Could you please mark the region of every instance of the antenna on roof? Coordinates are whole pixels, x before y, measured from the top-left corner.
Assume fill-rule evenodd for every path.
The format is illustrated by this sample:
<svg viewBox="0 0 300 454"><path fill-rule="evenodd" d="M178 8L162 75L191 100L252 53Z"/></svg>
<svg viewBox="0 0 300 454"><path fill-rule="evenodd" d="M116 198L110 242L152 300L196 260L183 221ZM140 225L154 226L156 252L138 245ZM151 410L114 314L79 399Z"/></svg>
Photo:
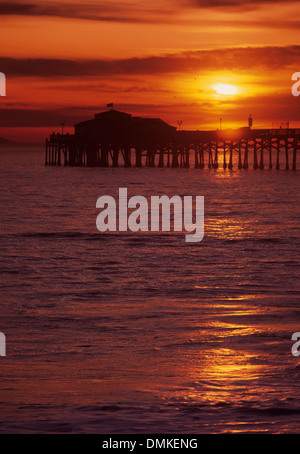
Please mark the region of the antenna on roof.
<svg viewBox="0 0 300 454"><path fill-rule="evenodd" d="M64 130L65 122L63 122L60 124L62 128L62 136L64 134Z"/></svg>
<svg viewBox="0 0 300 454"><path fill-rule="evenodd" d="M108 105L107 103L107 108L110 108L110 110L113 110L114 104L113 103L109 103Z"/></svg>
<svg viewBox="0 0 300 454"><path fill-rule="evenodd" d="M179 128L179 132L181 127L181 126L183 122L182 120L178 120L177 123L179 127L178 130Z"/></svg>

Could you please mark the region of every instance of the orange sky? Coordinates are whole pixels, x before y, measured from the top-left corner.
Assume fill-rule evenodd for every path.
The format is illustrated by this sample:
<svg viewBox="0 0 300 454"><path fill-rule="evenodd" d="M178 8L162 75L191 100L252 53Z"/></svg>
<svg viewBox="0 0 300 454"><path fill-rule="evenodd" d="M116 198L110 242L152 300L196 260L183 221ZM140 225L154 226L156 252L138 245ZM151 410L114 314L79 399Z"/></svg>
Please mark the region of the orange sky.
<svg viewBox="0 0 300 454"><path fill-rule="evenodd" d="M254 118L254 127L271 127L274 122L290 120L291 126L300 126L300 97L291 96L292 74L300 70L300 2L257 0L249 2L241 0L154 0L150 3L133 0L81 1L80 0L0 1L1 31L0 71L7 76L7 97L0 97L0 135L14 140L41 141L51 130L58 130L60 122L65 121L70 133L74 123L92 117L94 113L105 109L107 103L114 102L116 108L136 115L157 116L174 125L181 119L185 129L216 129L222 116L223 127L245 126L250 112ZM215 86L220 83L233 85L237 94L229 95L217 93Z"/></svg>

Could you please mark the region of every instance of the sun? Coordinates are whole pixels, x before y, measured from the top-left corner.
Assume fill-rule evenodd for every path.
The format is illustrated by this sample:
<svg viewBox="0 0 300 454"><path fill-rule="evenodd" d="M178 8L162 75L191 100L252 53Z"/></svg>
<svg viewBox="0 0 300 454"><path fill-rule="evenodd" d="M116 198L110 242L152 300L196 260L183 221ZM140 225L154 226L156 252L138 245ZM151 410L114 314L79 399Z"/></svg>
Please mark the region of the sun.
<svg viewBox="0 0 300 454"><path fill-rule="evenodd" d="M236 86L228 84L220 83L218 84L217 84L213 87L216 92L221 95L235 95L237 92L238 91Z"/></svg>

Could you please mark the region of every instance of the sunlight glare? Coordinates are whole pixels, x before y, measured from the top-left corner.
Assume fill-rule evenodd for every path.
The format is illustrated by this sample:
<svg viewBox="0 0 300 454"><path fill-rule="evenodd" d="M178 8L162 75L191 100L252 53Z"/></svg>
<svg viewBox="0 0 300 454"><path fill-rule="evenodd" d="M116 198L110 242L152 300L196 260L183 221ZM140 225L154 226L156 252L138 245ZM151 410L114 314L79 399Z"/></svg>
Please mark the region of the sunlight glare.
<svg viewBox="0 0 300 454"><path fill-rule="evenodd" d="M237 87L233 85L220 83L214 86L214 90L219 94L224 95L235 95L237 92Z"/></svg>

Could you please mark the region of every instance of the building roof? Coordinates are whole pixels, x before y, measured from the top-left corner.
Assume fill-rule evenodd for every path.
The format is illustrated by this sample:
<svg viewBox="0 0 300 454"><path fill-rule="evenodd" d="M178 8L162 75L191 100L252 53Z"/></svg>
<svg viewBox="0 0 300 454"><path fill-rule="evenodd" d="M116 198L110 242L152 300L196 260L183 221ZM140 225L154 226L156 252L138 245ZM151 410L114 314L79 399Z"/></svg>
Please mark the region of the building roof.
<svg viewBox="0 0 300 454"><path fill-rule="evenodd" d="M130 114L112 109L112 110L101 112L94 115L94 119L87 120L79 123L75 124L75 127L79 126L97 124L97 120L101 120L116 121L116 122L125 120L129 120L134 123L149 124L155 124L170 128L175 130L176 127L171 126L167 123L159 118L154 118L134 116Z"/></svg>
<svg viewBox="0 0 300 454"><path fill-rule="evenodd" d="M118 118L129 118L133 115L127 113L112 109L111 110L102 112L95 114L95 118L107 119Z"/></svg>

